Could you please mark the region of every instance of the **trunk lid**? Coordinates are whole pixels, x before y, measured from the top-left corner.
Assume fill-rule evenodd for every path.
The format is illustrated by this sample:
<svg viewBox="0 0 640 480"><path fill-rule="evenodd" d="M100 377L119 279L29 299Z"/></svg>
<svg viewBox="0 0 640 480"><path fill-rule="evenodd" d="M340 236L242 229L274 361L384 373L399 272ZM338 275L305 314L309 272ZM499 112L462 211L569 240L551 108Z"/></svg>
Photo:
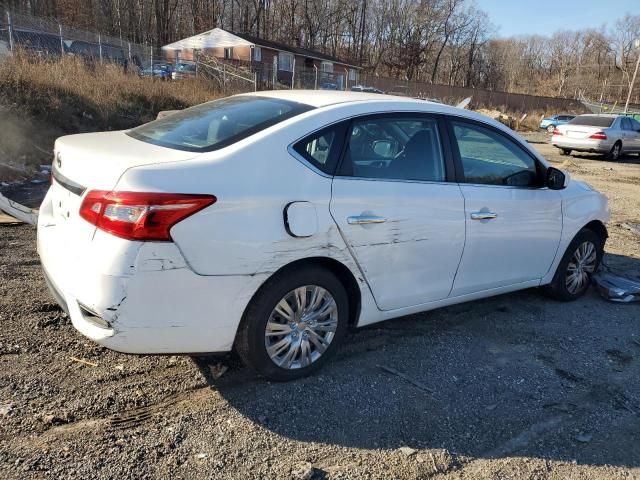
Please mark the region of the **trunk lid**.
<svg viewBox="0 0 640 480"><path fill-rule="evenodd" d="M569 138L584 139L588 138L595 133L607 130L606 128L594 126L575 125L569 123L557 127L560 132L564 135Z"/></svg>
<svg viewBox="0 0 640 480"><path fill-rule="evenodd" d="M77 236L85 241L92 237L95 227L81 218L79 212L83 196L88 190L113 190L121 176L127 169L137 166L187 160L197 155L196 153L175 150L146 143L127 136L124 131L80 134L61 137L56 142L52 173L54 178L41 212L46 211L50 217L47 221L58 226L60 233L70 237Z"/></svg>
<svg viewBox="0 0 640 480"><path fill-rule="evenodd" d="M62 137L56 141L53 168L58 174L72 186L88 189L112 190L121 176L128 168L145 165L187 160L197 155L196 153L176 150L155 145L132 138L123 131L71 135Z"/></svg>

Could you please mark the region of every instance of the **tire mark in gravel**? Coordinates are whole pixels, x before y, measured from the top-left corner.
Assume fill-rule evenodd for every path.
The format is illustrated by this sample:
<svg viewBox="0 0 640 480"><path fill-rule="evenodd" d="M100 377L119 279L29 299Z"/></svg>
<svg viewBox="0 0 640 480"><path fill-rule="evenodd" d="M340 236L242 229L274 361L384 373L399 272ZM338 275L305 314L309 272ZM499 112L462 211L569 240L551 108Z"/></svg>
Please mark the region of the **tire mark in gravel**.
<svg viewBox="0 0 640 480"><path fill-rule="evenodd" d="M87 419L52 427L33 440L38 444L45 444L58 440L62 437L76 434L86 430L104 429L109 431L126 429L140 425L158 416L166 414L173 408L187 404L193 409L200 403L211 399L212 388L208 385L171 395L156 403L132 409L106 417L95 419Z"/></svg>

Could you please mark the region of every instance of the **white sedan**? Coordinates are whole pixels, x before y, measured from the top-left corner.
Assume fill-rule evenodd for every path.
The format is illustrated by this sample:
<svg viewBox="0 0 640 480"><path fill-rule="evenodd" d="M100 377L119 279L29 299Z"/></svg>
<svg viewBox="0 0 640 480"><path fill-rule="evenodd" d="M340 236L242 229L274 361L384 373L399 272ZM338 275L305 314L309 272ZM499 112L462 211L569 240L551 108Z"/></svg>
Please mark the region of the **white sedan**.
<svg viewBox="0 0 640 480"><path fill-rule="evenodd" d="M585 292L600 261L607 234L608 207L606 197L551 166L522 139L501 124L473 112L419 100L375 94L327 91L287 91L237 95L194 107L127 131L64 136L56 141L52 185L42 205L38 225L38 250L51 291L81 333L110 349L137 354L226 352L235 349L246 363L270 379L286 380L310 374L333 354L349 326L361 326L412 313L541 285L559 300L574 300Z"/></svg>
<svg viewBox="0 0 640 480"><path fill-rule="evenodd" d="M615 161L627 153L640 153L640 122L630 117L614 115L600 115L586 114L575 117L567 123L556 127L553 131L551 142L555 147L559 148L564 155L570 155L572 151L604 154L609 159Z"/></svg>

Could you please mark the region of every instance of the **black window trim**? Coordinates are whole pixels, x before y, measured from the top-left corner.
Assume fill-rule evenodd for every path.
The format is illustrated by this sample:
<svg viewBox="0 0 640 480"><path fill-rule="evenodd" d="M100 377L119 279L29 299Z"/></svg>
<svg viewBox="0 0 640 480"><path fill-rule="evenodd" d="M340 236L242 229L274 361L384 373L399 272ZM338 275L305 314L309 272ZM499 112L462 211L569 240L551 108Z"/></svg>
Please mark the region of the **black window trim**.
<svg viewBox="0 0 640 480"><path fill-rule="evenodd" d="M448 132L443 120L443 115L439 113L419 111L397 111L395 112L388 112L370 113L362 115L357 115L345 120L348 124L346 129L338 164L334 174L334 178L357 180L391 182L418 183L429 184L450 184L456 182L454 163L450 148L450 142ZM365 121L369 119L379 119L381 118L422 118L436 121L444 162L445 179L441 181L413 180L409 179L395 179L363 177L340 175L339 173L343 163L348 142L346 137L350 134L354 121Z"/></svg>
<svg viewBox="0 0 640 480"><path fill-rule="evenodd" d="M445 115L445 120L447 127L450 147L454 160L456 176L456 180L460 185L471 186L476 186L496 188L520 189L529 190L538 190L547 188L543 181L544 175L545 165L516 139L511 136L507 133L490 124L477 120L465 117L453 115ZM466 182L460 152L453 128L453 123L465 123L486 129L506 139L515 145L535 162L538 177L540 184L536 186L526 186L502 185Z"/></svg>

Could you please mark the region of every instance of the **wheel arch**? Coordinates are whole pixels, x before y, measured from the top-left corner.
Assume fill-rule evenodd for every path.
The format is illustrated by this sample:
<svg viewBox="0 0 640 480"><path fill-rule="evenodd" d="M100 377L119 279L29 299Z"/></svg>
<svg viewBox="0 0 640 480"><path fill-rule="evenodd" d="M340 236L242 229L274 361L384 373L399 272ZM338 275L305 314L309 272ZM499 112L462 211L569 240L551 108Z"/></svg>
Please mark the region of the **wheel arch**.
<svg viewBox="0 0 640 480"><path fill-rule="evenodd" d="M284 275L290 270L300 268L306 266L318 266L326 269L334 274L340 281L346 290L349 302L349 312L348 325L353 327L357 326L362 304L362 295L360 287L353 273L348 267L338 260L328 257L317 256L304 258L293 261L281 267L268 277L253 294L245 309L245 312L249 307L254 299L262 290L270 280L277 276Z"/></svg>
<svg viewBox="0 0 640 480"><path fill-rule="evenodd" d="M597 234L602 241L602 248L608 237L608 231L606 227L602 221L598 220L592 220L583 227L583 229L588 229L592 231Z"/></svg>

